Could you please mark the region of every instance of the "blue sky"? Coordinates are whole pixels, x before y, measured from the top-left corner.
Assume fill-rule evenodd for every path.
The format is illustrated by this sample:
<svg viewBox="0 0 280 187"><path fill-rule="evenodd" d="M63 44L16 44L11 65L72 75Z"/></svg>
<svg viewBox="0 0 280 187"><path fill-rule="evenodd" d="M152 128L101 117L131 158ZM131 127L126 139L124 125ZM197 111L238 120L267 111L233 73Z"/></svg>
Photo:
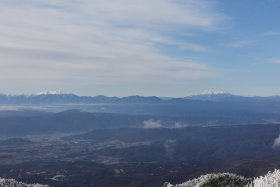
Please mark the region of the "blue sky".
<svg viewBox="0 0 280 187"><path fill-rule="evenodd" d="M72 92L81 95L95 95L102 94L111 96L142 95L173 96L177 97L200 93L206 90L220 90L242 95L280 95L280 53L280 26L279 17L280 1L273 0L129 0L1 0L0 4L0 91L4 93L19 94L24 93L29 94L49 90L57 90L63 92Z"/></svg>

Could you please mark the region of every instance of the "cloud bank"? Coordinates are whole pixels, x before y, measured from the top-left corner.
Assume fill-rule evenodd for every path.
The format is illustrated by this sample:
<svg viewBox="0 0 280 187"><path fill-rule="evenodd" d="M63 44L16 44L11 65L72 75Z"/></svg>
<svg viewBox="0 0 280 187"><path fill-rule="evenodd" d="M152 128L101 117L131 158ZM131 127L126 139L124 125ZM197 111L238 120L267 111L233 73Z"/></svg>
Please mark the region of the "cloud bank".
<svg viewBox="0 0 280 187"><path fill-rule="evenodd" d="M146 129L155 128L171 128L169 129L178 128L184 128L188 126L187 124L180 122L167 122L163 123L163 122L159 120L150 119L143 121L143 128L148 128Z"/></svg>
<svg viewBox="0 0 280 187"><path fill-rule="evenodd" d="M142 123L144 123L144 128L148 129L155 128L163 128L163 124L162 126L161 121L158 120L156 121L149 119L151 120L146 120Z"/></svg>
<svg viewBox="0 0 280 187"><path fill-rule="evenodd" d="M274 141L273 145L272 146L273 149L275 149L279 147L280 145L280 134Z"/></svg>

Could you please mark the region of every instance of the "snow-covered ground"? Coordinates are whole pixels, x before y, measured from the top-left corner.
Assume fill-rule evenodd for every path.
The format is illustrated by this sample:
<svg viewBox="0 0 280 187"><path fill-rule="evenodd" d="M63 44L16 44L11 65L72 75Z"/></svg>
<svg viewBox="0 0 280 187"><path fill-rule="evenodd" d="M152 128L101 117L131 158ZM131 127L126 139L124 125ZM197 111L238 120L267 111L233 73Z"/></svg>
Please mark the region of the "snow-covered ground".
<svg viewBox="0 0 280 187"><path fill-rule="evenodd" d="M166 183L164 187L202 187L206 186L217 187L236 187L237 185L241 187L245 186L249 181L248 179L244 178L244 177L229 173L220 173L216 174L210 174L204 175L198 178L190 180L181 184L173 185L169 183Z"/></svg>
<svg viewBox="0 0 280 187"><path fill-rule="evenodd" d="M181 184L173 185L169 183L165 183L164 187L280 187L280 170L276 170L273 172L268 172L266 175L255 178L252 180L244 178L244 177L233 174L227 173L210 174L204 175L198 178L190 180Z"/></svg>
<svg viewBox="0 0 280 187"><path fill-rule="evenodd" d="M34 184L28 184L16 181L17 180L11 179L6 179L0 178L0 187L49 187L48 185Z"/></svg>
<svg viewBox="0 0 280 187"><path fill-rule="evenodd" d="M280 170L276 170L273 172L267 172L269 173L264 176L261 176L254 179L247 187L280 187Z"/></svg>

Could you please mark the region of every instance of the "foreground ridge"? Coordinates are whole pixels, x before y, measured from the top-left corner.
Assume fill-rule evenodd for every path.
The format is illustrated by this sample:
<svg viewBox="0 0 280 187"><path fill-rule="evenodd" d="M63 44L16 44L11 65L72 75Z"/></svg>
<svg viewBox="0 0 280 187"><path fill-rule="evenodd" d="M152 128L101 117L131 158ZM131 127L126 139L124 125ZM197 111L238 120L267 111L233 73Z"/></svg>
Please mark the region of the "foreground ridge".
<svg viewBox="0 0 280 187"><path fill-rule="evenodd" d="M280 187L280 170L276 170L276 168L274 172L269 172L264 176L262 176L255 178L254 179L251 183L246 186L247 187Z"/></svg>
<svg viewBox="0 0 280 187"><path fill-rule="evenodd" d="M203 175L198 178L190 180L181 184L173 185L169 183L165 183L163 187L280 187L280 170L275 169L274 172L268 172L266 175L254 178L253 180L234 174L229 173L225 173L211 174Z"/></svg>
<svg viewBox="0 0 280 187"><path fill-rule="evenodd" d="M163 186L166 187L244 187L247 183L248 185L249 180L244 177L229 173L219 173L217 174L211 174L203 175L198 178L190 180L181 184L173 185L169 183L167 183Z"/></svg>
<svg viewBox="0 0 280 187"><path fill-rule="evenodd" d="M34 184L28 184L21 182L19 182L13 179L6 179L0 178L0 187L49 187L48 185Z"/></svg>

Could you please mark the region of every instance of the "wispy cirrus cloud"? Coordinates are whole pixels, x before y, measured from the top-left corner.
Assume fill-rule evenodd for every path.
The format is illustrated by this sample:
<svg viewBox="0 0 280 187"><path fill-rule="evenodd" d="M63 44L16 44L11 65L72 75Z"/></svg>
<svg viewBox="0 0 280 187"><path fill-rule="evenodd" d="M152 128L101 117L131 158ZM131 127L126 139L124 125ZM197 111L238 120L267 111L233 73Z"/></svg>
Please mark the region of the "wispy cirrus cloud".
<svg viewBox="0 0 280 187"><path fill-rule="evenodd" d="M268 63L273 64L280 64L280 57L278 58L271 58L264 60Z"/></svg>
<svg viewBox="0 0 280 187"><path fill-rule="evenodd" d="M205 46L181 40L181 38L175 37L172 33L184 30L198 30L211 31L218 27L225 17L216 12L214 3L203 0L199 1L193 0L182 1L158 0L151 1L145 0L137 0L133 1L125 0L112 1L106 0L4 0L0 2L0 80L9 82L12 87L31 80L34 87L44 82L51 86L61 86L70 82L75 86L82 82L88 86L96 83L113 84L120 83L145 82L149 83L183 81L212 77L216 72L209 66L196 60L186 60L167 55L160 51L158 46L169 45L191 52L203 52L207 50Z"/></svg>
<svg viewBox="0 0 280 187"><path fill-rule="evenodd" d="M234 41L227 44L228 47L237 48L243 48L248 47L252 45L257 41L254 40L236 40L238 41Z"/></svg>
<svg viewBox="0 0 280 187"><path fill-rule="evenodd" d="M265 32L264 35L264 36L275 37L279 37L280 35L280 31L267 31L269 32Z"/></svg>

